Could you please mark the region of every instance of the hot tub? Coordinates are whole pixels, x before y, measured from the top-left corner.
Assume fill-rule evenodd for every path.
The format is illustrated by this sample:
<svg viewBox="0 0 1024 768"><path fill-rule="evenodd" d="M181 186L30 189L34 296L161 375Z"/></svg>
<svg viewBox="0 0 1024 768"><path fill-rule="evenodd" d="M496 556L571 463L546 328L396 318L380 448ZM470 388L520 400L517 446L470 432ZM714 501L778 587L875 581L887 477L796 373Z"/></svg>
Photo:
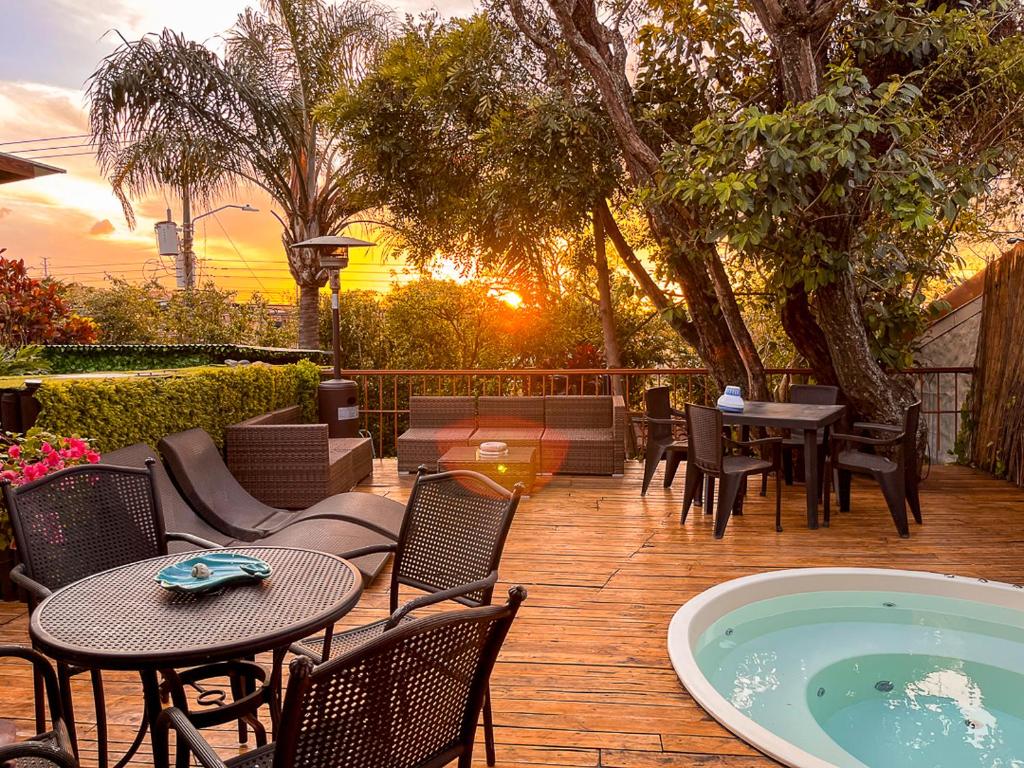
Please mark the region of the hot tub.
<svg viewBox="0 0 1024 768"><path fill-rule="evenodd" d="M756 748L791 768L1024 768L1024 589L1020 586L945 575L896 570L829 568L785 570L746 577L721 584L688 601L675 615L669 627L669 653L676 672L693 698L725 727Z"/></svg>

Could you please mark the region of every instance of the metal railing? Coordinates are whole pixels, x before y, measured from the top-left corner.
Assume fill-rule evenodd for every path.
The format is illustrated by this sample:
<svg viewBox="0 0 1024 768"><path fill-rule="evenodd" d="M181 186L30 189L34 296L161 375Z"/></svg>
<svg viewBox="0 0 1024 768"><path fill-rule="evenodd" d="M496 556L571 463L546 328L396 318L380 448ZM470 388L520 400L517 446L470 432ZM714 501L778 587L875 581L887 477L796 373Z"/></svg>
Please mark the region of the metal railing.
<svg viewBox="0 0 1024 768"><path fill-rule="evenodd" d="M342 375L356 381L360 391L361 426L373 436L378 456L394 456L398 436L408 427L409 399L415 395L510 395L601 394L610 392L614 382L621 391L631 412L643 411L643 391L652 386L672 386L674 402L681 406L683 402L711 403L718 398L719 388L706 369L653 369L484 369L460 370L348 370ZM922 400L922 414L928 430L932 461L945 461L959 428L959 416L974 368L966 367L932 368L900 370L899 375L910 377ZM770 388L776 392L784 382L802 383L813 379L810 369L767 369Z"/></svg>

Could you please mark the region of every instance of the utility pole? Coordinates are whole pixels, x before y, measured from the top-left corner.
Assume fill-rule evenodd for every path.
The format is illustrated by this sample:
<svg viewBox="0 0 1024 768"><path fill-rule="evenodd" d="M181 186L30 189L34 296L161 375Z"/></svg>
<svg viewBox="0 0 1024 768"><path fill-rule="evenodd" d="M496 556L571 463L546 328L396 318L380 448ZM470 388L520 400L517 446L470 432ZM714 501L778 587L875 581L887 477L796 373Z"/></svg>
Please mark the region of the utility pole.
<svg viewBox="0 0 1024 768"><path fill-rule="evenodd" d="M42 259L43 263L43 271L44 279L49 279L49 274L48 265L49 257L45 255Z"/></svg>
<svg viewBox="0 0 1024 768"><path fill-rule="evenodd" d="M191 214L189 190L186 183L182 188L182 212L183 216L182 235L182 264L181 287L188 291L195 288L195 260L193 248L193 223Z"/></svg>

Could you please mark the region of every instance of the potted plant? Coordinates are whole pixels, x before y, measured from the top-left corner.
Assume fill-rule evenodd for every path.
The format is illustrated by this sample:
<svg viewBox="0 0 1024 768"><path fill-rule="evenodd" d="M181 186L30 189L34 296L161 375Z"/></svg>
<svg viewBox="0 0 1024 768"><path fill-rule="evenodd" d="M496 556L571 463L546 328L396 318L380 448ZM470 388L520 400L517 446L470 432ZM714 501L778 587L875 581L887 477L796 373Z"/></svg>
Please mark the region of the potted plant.
<svg viewBox="0 0 1024 768"><path fill-rule="evenodd" d="M95 451L88 440L77 436L62 436L33 428L22 434L3 433L0 437L0 479L15 486L23 485L35 481L52 472L68 467L89 463L97 463L100 459L99 453ZM0 495L0 598L8 600L17 598L17 590L9 578L9 571L17 562L13 547L12 527L6 509Z"/></svg>

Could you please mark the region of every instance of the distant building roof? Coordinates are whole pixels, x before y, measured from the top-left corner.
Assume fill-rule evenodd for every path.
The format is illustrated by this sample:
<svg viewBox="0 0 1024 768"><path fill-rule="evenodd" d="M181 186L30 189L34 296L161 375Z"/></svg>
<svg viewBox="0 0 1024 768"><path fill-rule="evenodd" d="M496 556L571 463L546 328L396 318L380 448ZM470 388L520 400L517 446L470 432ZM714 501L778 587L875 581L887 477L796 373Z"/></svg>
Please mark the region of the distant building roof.
<svg viewBox="0 0 1024 768"><path fill-rule="evenodd" d="M934 322L964 306L984 295L987 265L942 296L941 300L948 304L948 308L935 317ZM1020 250L1024 250L1024 244L1017 244L1010 250L1000 254L997 260L1010 253Z"/></svg>
<svg viewBox="0 0 1024 768"><path fill-rule="evenodd" d="M59 168L36 161L0 152L0 184L30 179L60 173L65 173L64 169Z"/></svg>

